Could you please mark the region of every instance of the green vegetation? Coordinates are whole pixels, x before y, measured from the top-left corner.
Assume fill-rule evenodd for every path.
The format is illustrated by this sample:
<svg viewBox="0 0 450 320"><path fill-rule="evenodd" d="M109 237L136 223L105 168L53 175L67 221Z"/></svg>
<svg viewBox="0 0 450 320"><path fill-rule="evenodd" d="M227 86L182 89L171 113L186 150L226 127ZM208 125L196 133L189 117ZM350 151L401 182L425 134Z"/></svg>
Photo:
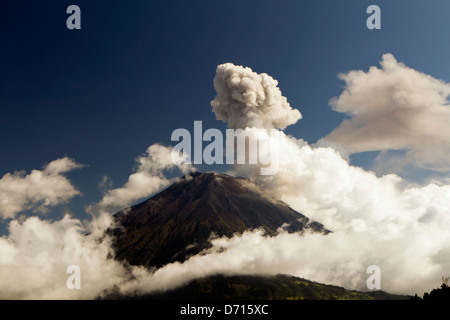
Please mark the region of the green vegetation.
<svg viewBox="0 0 450 320"><path fill-rule="evenodd" d="M217 275L194 280L188 284L180 288L162 293L137 297L126 297L129 298L152 299L160 299L213 300L239 300L243 299L248 300L409 300L410 296L394 295L381 291L362 292L351 290L336 286L323 284L287 275L265 276L255 276L251 275L239 276L231 276Z"/></svg>

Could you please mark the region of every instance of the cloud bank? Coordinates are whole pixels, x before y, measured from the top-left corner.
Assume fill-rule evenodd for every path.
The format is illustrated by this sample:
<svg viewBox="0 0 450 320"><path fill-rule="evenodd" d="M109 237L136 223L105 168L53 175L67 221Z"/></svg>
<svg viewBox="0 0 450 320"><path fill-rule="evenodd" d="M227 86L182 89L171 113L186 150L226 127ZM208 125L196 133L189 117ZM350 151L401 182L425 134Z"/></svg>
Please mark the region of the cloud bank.
<svg viewBox="0 0 450 320"><path fill-rule="evenodd" d="M381 267L382 290L400 294L420 294L440 285L441 275L447 275L450 269L450 233L446 231L450 225L450 186L443 184L430 184L423 186L411 186L394 174L377 177L374 173L350 165L333 148L312 147L302 140L284 135L279 139L280 165L278 174L273 176L261 176L255 166L235 166L232 174L248 177L270 195L284 201L307 216L322 223L333 232L325 236L311 233L301 234L290 234L283 232L275 237L266 237L258 230L237 235L230 239L224 237L212 241L214 247L206 253L193 257L184 263L174 263L159 269L153 274L140 277L138 281L127 283L122 290L143 293L171 289L195 278L216 274L251 274L272 275L283 273L294 275L325 283L343 286L349 289L367 290L366 281L369 276L366 271L371 264Z"/></svg>
<svg viewBox="0 0 450 320"><path fill-rule="evenodd" d="M0 260L0 299L93 299L99 296L105 290L121 283L127 275L127 271L123 265L109 257L112 253L110 239L106 238L102 240L99 236L110 222L111 217L103 216L94 220L85 227L79 220L67 215L60 220L53 222L35 217L29 217L24 221L12 220L9 225L9 235L0 238L0 250L2 258ZM71 265L78 265L81 270L81 290L69 290L66 285L67 278L71 275L66 273L67 267ZM86 236L87 231L92 234Z"/></svg>
<svg viewBox="0 0 450 320"><path fill-rule="evenodd" d="M387 162L391 165L395 162L400 167L410 163L416 166L439 171L450 171L450 164L448 160L450 153L450 131L447 126L450 121L450 107L448 99L450 92L450 84L408 67L397 61L392 54L384 54L380 63L381 69L373 66L366 72L360 70L338 75L345 83L345 89L340 96L330 100L330 104L335 111L347 114L351 118L344 121L334 130L325 139L341 144L350 153L369 151L405 150L407 154L400 156L395 156L385 152L379 160L378 165Z"/></svg>

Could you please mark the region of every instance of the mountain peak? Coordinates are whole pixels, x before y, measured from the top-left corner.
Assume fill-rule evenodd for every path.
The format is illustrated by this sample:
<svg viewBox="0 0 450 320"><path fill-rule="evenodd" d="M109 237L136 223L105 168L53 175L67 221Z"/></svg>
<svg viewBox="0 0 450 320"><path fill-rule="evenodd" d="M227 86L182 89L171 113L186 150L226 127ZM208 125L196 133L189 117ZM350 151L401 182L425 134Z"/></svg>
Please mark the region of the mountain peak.
<svg viewBox="0 0 450 320"><path fill-rule="evenodd" d="M188 173L179 179L179 182L184 182L189 181L193 179L199 180L200 181L211 182L215 180L219 180L224 177L231 177L225 174L221 174L211 171L203 173L196 171Z"/></svg>
<svg viewBox="0 0 450 320"><path fill-rule="evenodd" d="M205 172L203 173L196 171L187 174L179 179L180 183L181 182L189 181L193 179L205 182L220 181L223 179L229 179L227 178L236 179L244 179L242 178L238 178L225 174L220 174L216 172L212 171Z"/></svg>
<svg viewBox="0 0 450 320"><path fill-rule="evenodd" d="M319 223L312 221L303 215L297 212L281 201L276 201L267 196L255 185L246 179L213 172L192 172L182 177L166 189L147 200L127 210L116 213L116 219L121 227L115 230L117 258L126 260L132 264L150 267L158 267L171 262L184 260L210 246L209 240L211 235L231 237L235 234L257 228L263 228L268 236L276 235L280 227L286 227L287 232L298 232L308 229L325 234L329 232Z"/></svg>

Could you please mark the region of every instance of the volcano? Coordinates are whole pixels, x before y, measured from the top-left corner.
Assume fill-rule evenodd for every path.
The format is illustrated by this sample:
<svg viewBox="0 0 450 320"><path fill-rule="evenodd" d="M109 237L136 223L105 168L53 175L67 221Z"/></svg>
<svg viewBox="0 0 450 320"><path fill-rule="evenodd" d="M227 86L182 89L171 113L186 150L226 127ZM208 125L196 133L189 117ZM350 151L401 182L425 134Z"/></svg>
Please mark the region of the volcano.
<svg viewBox="0 0 450 320"><path fill-rule="evenodd" d="M263 228L267 236L275 236L281 228L289 232L301 232L308 230L325 234L329 232L323 225L310 219L291 208L283 202L273 199L248 180L214 172L201 173L195 172L186 175L161 192L141 203L117 213L115 217L118 227L112 231L115 239L116 259L125 260L134 265L140 265L150 268L157 268L169 263L177 261L181 262L209 247L211 236L224 237L230 237L257 228Z"/></svg>

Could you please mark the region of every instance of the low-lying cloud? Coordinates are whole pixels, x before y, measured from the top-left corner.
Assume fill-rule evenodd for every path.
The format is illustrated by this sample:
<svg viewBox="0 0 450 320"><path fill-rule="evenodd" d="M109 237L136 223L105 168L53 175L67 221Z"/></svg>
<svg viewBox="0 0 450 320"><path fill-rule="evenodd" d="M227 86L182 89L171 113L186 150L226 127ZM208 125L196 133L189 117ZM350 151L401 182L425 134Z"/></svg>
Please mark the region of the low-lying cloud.
<svg viewBox="0 0 450 320"><path fill-rule="evenodd" d="M153 277L137 285L142 290L154 291L160 288L171 288L196 277L218 273L231 274L265 274L288 273L322 282L340 285L353 289L366 290L367 267L374 264L380 266L382 273L382 289L395 293L419 294L438 286L442 275L447 275L450 266L449 245L450 236L445 230L450 224L450 185L443 183L432 183L422 186L411 184L394 174L378 177L375 173L349 164L338 151L330 147L312 147L304 141L279 132L277 139L277 149L279 153L279 169L277 174L272 176L260 176L258 165L235 165L229 174L248 177L270 195L285 202L298 211L321 223L334 232L326 236L311 234L301 235L285 233L273 238L265 237L259 232L250 232L232 239L218 239L214 241L215 249L225 248L227 250L212 250L209 254L195 257L183 264L173 264L157 271Z"/></svg>
<svg viewBox="0 0 450 320"><path fill-rule="evenodd" d="M66 216L60 220L53 222L35 217L29 217L24 221L12 220L9 224L9 235L0 238L0 299L93 299L101 295L104 290L115 286L121 283L127 275L127 271L123 265L110 257L113 253L109 237L99 237L110 223L111 216L97 217L91 222L84 226L80 220ZM66 273L67 267L74 264L81 268L81 290L69 290L66 285L67 278L71 275Z"/></svg>

